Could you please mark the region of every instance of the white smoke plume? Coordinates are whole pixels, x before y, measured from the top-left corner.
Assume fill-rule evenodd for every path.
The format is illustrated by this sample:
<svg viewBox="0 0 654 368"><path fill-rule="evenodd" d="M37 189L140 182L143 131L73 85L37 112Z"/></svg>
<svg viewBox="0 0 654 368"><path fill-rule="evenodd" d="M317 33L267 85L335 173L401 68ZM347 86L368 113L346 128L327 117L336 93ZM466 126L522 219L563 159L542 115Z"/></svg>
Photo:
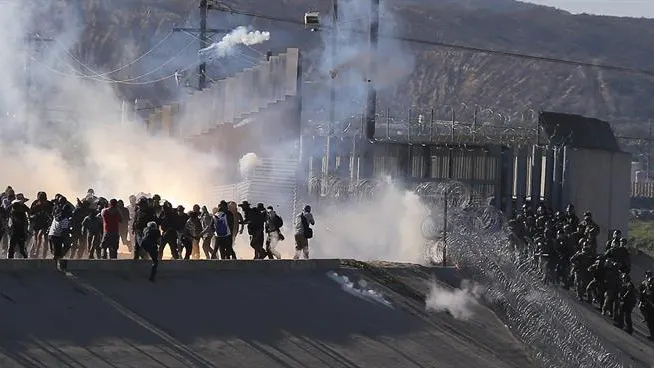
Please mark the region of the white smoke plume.
<svg viewBox="0 0 654 368"><path fill-rule="evenodd" d="M429 291L425 302L427 311L442 312L448 312L455 318L461 320L469 320L474 314L475 309L480 306L479 301L483 294L484 289L479 285L469 281L463 280L459 289L450 289L442 286L435 281L431 282Z"/></svg>
<svg viewBox="0 0 654 368"><path fill-rule="evenodd" d="M244 179L248 178L255 168L262 163L261 159L254 153L246 153L239 161L239 170L241 175Z"/></svg>
<svg viewBox="0 0 654 368"><path fill-rule="evenodd" d="M157 193L166 198L175 198L187 203L210 203L211 189L222 163L214 155L202 154L170 137L153 135L146 131L144 122L137 117L130 117L126 124L121 123L125 117L121 108L122 102L116 95L115 83L108 83L106 78L89 77L92 73L70 57L70 50L78 49L84 22L74 10L61 2L35 0L26 4L19 2L0 2L0 22L4 26L0 37L0 47L3 51L0 56L0 123L0 161L2 186L11 185L18 192L22 192L32 200L38 191L46 191L51 198L56 193L62 193L72 200L85 194L88 188L94 188L98 195L126 199L131 194L141 192ZM55 39L45 47L35 48L33 42L29 56L25 35L37 33ZM25 82L27 75L25 60L31 57L32 102L26 101Z"/></svg>
<svg viewBox="0 0 654 368"><path fill-rule="evenodd" d="M366 102L368 88L372 83L378 90L378 108L383 109L390 103L413 103L407 100L409 94L402 92L415 66L415 57L411 49L402 42L391 37L381 37L376 52L371 50L368 30L371 12L370 1L340 0L338 4L339 8L336 49L332 49L333 29L322 30L319 34L324 46L317 52L306 53L305 57L310 61L312 69L311 79L314 83L303 92L314 97L303 102L304 108L313 111L325 112L325 116L313 117L316 121L328 118L327 113L331 103L329 91L332 81L336 86L336 121L342 121L361 112ZM383 1L380 6L380 34L387 35L400 34L405 27L401 25L393 5ZM330 23L332 15L330 12L322 21ZM371 61L375 61L375 71L371 71Z"/></svg>
<svg viewBox="0 0 654 368"><path fill-rule="evenodd" d="M341 203L324 206L314 206L313 210L316 224L311 246L312 257L323 258L349 258L370 261L392 261L422 264L425 260L425 241L421 231L421 224L429 212L416 194L390 184L383 187L372 201L361 203Z"/></svg>
<svg viewBox="0 0 654 368"><path fill-rule="evenodd" d="M210 60L216 58L221 58L227 56L234 47L241 44L249 46L259 44L264 42L270 40L270 32L264 31L248 31L248 28L243 26L239 26L231 32L223 37L219 42L214 43L207 47L200 50L198 53L200 57L205 57Z"/></svg>

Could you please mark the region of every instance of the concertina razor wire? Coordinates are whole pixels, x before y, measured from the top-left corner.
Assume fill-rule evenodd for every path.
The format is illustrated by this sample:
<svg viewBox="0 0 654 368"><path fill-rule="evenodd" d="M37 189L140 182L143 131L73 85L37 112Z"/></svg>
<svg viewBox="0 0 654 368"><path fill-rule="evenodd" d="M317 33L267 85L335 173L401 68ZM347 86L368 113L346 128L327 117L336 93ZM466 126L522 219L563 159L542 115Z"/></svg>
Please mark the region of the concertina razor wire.
<svg viewBox="0 0 654 368"><path fill-rule="evenodd" d="M586 319L572 303L576 303L565 292L543 284L539 269L532 266L529 256L523 257L516 254L509 243L509 232L502 213L464 184L455 181L436 183L422 183L412 188L429 210L429 214L420 225L425 243L425 255L427 263L441 263L443 247L446 241L449 264L455 263L468 277L486 287L484 298L516 336L524 343L543 367L552 368L615 368L624 367L620 359L621 353L601 341L586 325ZM393 185L389 180L353 181L330 177L311 179L310 183L322 187L322 199L357 201L364 205L387 187ZM447 228L444 233L445 203L447 203ZM446 240L442 239L445 232Z"/></svg>

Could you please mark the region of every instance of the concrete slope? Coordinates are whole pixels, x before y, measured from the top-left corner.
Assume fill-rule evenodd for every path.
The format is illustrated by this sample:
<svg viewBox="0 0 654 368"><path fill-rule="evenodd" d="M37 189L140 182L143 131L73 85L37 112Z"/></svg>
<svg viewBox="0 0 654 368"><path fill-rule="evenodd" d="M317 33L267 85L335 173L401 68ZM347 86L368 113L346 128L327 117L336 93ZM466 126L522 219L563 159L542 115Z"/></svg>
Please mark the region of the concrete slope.
<svg viewBox="0 0 654 368"><path fill-rule="evenodd" d="M51 270L49 265L37 267L22 267L0 263L0 367L228 367L534 367L521 345L489 310L482 308L470 321L457 321L445 313L425 313L423 302L395 288L385 287L383 279L358 267L338 267L335 263L278 261L194 262L164 262L156 285L146 281L147 264L135 265L128 261L101 261L77 263L70 261L67 274ZM394 308L359 298L343 291L340 285L325 275L330 269L356 280L363 279L384 292Z"/></svg>
<svg viewBox="0 0 654 368"><path fill-rule="evenodd" d="M648 331L638 308L634 309L632 316L635 331L632 336L614 326L611 318L602 316L596 305L578 302L575 293L559 289L561 298L565 298L592 333L600 339L609 352L619 359L625 367L634 367L651 368L654 363L654 343L646 339ZM458 273L450 272L442 268L435 268L412 265L385 263L365 264L369 272L386 279L386 285L395 285L395 289L402 290L404 295L412 295L416 298L423 298L427 291L429 282L434 278L447 283L454 287L459 287L462 278ZM646 269L654 269L654 259L642 253L632 259L632 276L635 282L640 282ZM488 320L491 316L483 316L484 320Z"/></svg>

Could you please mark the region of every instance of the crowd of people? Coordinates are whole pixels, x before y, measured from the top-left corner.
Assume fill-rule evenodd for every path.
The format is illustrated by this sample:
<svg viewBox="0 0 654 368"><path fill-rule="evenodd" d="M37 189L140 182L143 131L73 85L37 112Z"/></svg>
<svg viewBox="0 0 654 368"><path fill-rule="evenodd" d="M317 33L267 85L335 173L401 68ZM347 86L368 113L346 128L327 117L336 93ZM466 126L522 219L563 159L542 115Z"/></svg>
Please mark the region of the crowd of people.
<svg viewBox="0 0 654 368"><path fill-rule="evenodd" d="M127 206L120 200L95 196L94 189L89 189L86 196L73 204L64 196L58 193L51 201L45 192L39 192L30 206L26 204L29 200L21 193L15 193L11 186L0 194L0 239L9 259L13 259L17 251L23 258L47 258L51 255L55 259L69 258L74 259L117 259L120 242L126 247L135 259L150 259L153 263L150 280L154 281L158 263L164 255L164 251L167 245L173 259L200 259L202 250L206 259L237 259L234 244L235 239L247 229L250 245L254 252L254 259L281 259L281 254L277 250L277 244L285 239L282 230L285 222L272 206L265 207L262 202L252 207L247 200L239 204L222 200L211 211L205 206L194 205L188 213L182 205L175 207L168 201L162 201L160 195L131 195ZM295 259L309 258L309 241L313 236L314 219L309 204L294 219Z"/></svg>
<svg viewBox="0 0 654 368"><path fill-rule="evenodd" d="M538 269L544 283L558 285L566 289L574 288L578 300L593 304L597 304L603 315L611 317L617 327L625 329L628 334L633 334L632 311L638 305L650 333L647 339L654 340L654 280L651 271L647 271L637 290L631 279L631 256L628 246L628 239L623 237L620 230L613 230L611 238L605 243L604 247L599 247L600 226L594 221L591 212L585 212L581 219L576 216L574 205L568 205L565 212L554 212L542 204L538 205L534 213L530 203L525 203L521 209L508 223L511 230L513 249L519 257Z"/></svg>

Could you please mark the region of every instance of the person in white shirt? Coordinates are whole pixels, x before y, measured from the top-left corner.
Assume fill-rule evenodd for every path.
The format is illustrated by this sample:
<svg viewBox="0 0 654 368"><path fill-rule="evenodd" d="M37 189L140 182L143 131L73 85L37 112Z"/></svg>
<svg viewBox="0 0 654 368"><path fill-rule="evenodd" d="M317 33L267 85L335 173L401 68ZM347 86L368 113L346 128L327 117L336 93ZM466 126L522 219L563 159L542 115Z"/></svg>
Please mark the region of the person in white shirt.
<svg viewBox="0 0 654 368"><path fill-rule="evenodd" d="M306 205L301 213L296 216L295 223L295 234L296 252L294 259L299 259L303 255L305 260L309 258L309 245L308 240L313 237L313 230L311 226L315 225L314 217L311 212L311 206Z"/></svg>

